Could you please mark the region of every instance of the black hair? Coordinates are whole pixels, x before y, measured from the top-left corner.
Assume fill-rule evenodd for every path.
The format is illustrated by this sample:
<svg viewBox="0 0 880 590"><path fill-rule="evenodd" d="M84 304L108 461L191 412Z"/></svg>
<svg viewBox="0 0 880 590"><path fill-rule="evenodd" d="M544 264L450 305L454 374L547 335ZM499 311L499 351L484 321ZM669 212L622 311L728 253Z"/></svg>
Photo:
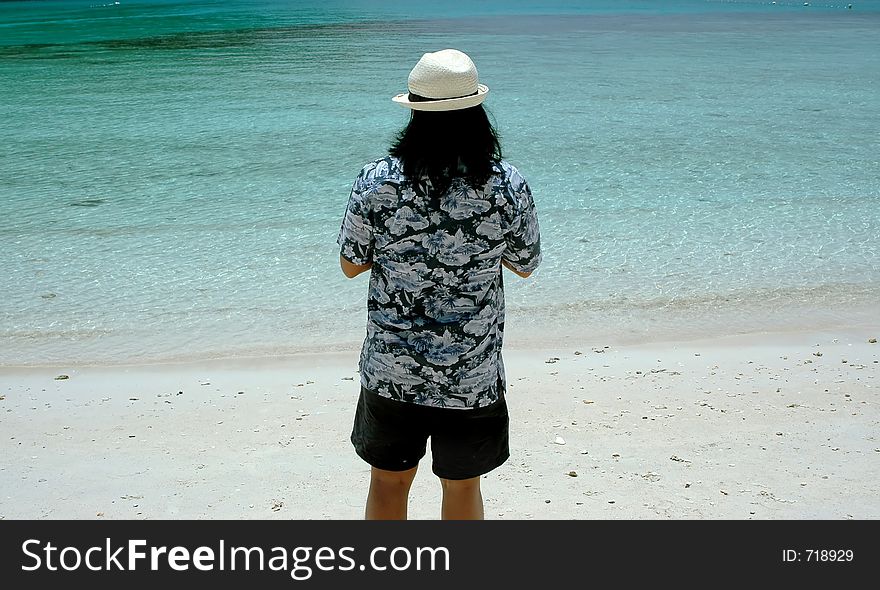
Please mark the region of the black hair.
<svg viewBox="0 0 880 590"><path fill-rule="evenodd" d="M401 160L405 176L417 187L420 180L428 179L435 194L442 194L448 189L453 178L461 177L473 188L478 189L487 183L493 171L493 164L500 162L502 156L499 137L482 105L449 111L429 111L413 110L409 122L397 135L389 153Z"/></svg>

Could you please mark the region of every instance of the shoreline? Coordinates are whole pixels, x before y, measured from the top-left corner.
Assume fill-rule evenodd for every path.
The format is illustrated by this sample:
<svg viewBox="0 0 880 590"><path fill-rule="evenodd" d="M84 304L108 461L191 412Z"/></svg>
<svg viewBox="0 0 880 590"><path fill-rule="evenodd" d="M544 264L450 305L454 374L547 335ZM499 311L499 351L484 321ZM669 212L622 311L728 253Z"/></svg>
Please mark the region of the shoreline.
<svg viewBox="0 0 880 590"><path fill-rule="evenodd" d="M701 306L650 308L593 309L574 304L545 310L540 307L508 307L505 322L504 351L523 351L564 347L568 342L589 341L595 344L619 346L647 343L659 345L684 343L723 338L772 338L776 335L824 332L847 333L869 328L880 328L880 305L861 298L857 301L790 302L783 313L756 300L751 307L739 303L729 306L708 302ZM285 359L306 355L327 355L359 352L365 333L366 309L365 304L346 323L328 326L327 333L320 334L315 327L280 344L278 334L266 336L264 345L240 344L235 348L220 342L237 342L240 334L232 332L213 334L215 348L183 354L161 346L151 347L155 342L147 341L143 347L157 352L132 356L132 336L119 336L128 352L124 358L114 358L91 351L60 359L56 353L46 360L23 362L0 359L0 370L64 366L77 367L111 366L116 367ZM68 342L69 349L79 350L83 343ZM37 350L39 344L33 341L25 350ZM21 350L12 341L9 350ZM51 350L58 350L60 343L56 342ZM103 345L104 349L113 346L111 342Z"/></svg>
<svg viewBox="0 0 880 590"><path fill-rule="evenodd" d="M880 518L880 441L876 434L880 416L880 344L867 342L880 336L875 326L858 329L736 336L675 343L614 346L581 339L562 347L505 351L511 426L511 459L482 479L488 519L709 519ZM347 439L357 394L357 352L344 352L283 358L137 366L2 368L0 377L0 519L61 518L88 519L160 518L361 519L369 469L354 453ZM439 486L424 459L412 491L411 518L438 518ZM64 370L69 379L54 380Z"/></svg>

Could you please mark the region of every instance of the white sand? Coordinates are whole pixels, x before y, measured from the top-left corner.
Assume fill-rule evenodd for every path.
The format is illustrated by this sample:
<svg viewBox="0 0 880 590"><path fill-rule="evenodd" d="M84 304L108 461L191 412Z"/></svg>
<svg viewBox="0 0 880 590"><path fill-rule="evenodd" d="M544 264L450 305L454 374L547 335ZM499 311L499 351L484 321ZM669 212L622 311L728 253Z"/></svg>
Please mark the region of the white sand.
<svg viewBox="0 0 880 590"><path fill-rule="evenodd" d="M880 345L867 342L880 331L873 327L839 332L739 336L708 341L604 347L602 342L573 342L565 349L506 351L511 419L512 458L483 480L487 519L538 519L723 519L880 518L880 381ZM369 469L352 451L348 438L357 392L356 352L277 359L219 361L194 365L0 369L0 518L152 518L356 519L362 516ZM414 485L410 508L411 518L438 518L439 486L426 458Z"/></svg>

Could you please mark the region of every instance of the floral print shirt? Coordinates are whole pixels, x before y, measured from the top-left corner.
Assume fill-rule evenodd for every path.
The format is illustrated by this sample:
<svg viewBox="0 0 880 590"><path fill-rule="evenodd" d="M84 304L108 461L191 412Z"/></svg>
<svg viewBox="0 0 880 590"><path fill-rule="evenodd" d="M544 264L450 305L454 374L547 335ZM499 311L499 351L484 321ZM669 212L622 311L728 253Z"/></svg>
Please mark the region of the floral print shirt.
<svg viewBox="0 0 880 590"><path fill-rule="evenodd" d="M541 261L539 227L530 188L517 169L505 161L497 163L487 184L478 191L456 178L444 195L433 195L429 180L414 182L404 176L401 162L391 155L365 165L354 183L338 239L342 256L357 266L373 262L369 278L367 332L359 363L361 383L368 390L396 400L437 407L476 408L494 403L505 392L506 383L501 353L504 322L502 258L520 272L532 272Z"/></svg>

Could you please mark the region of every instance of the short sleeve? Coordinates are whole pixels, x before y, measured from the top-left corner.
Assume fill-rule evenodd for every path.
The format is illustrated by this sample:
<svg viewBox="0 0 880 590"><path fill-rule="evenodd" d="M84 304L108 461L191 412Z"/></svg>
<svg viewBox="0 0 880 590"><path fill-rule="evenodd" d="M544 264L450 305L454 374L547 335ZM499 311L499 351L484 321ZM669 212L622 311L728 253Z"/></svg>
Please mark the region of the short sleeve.
<svg viewBox="0 0 880 590"><path fill-rule="evenodd" d="M353 264L362 265L372 262L373 257L374 234L369 213L369 207L367 202L368 188L365 184L366 171L363 170L353 185L347 207L337 240L341 250L341 255Z"/></svg>
<svg viewBox="0 0 880 590"><path fill-rule="evenodd" d="M506 244L503 257L515 270L526 273L534 271L539 265L542 259L539 226L532 194L528 184L514 168L510 176L511 189L515 198L514 211L507 233L505 234Z"/></svg>

